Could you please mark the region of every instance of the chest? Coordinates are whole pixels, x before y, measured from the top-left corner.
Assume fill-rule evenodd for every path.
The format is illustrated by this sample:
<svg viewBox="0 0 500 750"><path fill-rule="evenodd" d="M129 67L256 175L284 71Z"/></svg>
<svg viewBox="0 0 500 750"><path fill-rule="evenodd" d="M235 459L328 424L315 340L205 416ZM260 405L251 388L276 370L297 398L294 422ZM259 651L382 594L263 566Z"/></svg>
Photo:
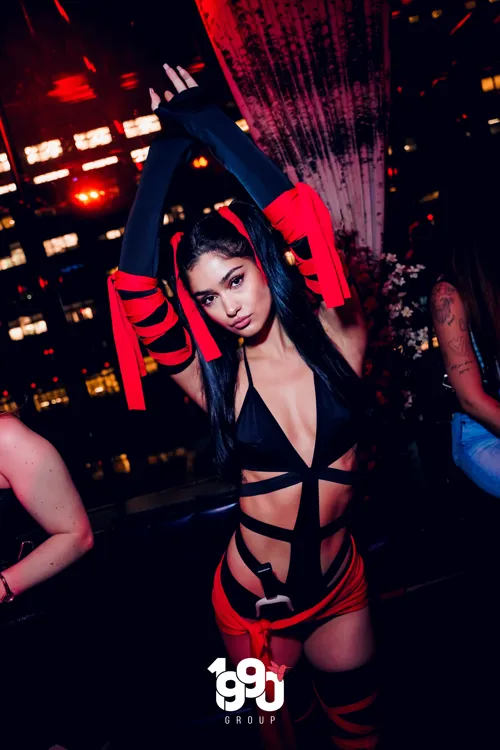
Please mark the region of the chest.
<svg viewBox="0 0 500 750"><path fill-rule="evenodd" d="M350 424L350 414L333 396L320 377L301 361L299 366L267 368L267 372L256 372L254 367L242 404L237 422L237 443L242 468L275 471L301 470L306 466L329 463L329 459L337 452L336 445L341 434L345 435L347 444L351 439L345 428Z"/></svg>

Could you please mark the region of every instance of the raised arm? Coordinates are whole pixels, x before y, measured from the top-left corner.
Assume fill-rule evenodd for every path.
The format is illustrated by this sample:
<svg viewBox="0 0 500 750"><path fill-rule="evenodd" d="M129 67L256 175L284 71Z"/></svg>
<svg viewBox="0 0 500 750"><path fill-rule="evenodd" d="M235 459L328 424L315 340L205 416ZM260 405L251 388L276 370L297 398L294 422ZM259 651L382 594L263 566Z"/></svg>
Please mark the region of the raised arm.
<svg viewBox="0 0 500 750"><path fill-rule="evenodd" d="M0 479L3 486L7 485L12 488L17 498L32 517L43 527L50 537L26 557L3 572L7 584L15 596L58 573L86 553L93 545L93 535L87 514L62 458L50 443L24 425L15 416L3 415L0 419ZM0 581L0 601L6 592Z"/></svg>
<svg viewBox="0 0 500 750"><path fill-rule="evenodd" d="M315 191L300 182L295 187L282 172L252 141L240 128L217 107L208 101L205 93L180 65L176 70L166 65L165 70L177 94L166 94L167 101L162 103L157 95L151 104L162 120L180 125L192 136L207 145L216 157L240 182L273 225L290 245L297 265L309 289L319 297L323 314L322 320L327 332L335 336L334 340L355 369L359 370L366 344L366 330L362 309L356 294L351 295L341 260L335 248L333 228L328 209ZM349 304L342 308L347 299Z"/></svg>
<svg viewBox="0 0 500 750"><path fill-rule="evenodd" d="M190 333L183 327L173 307L160 288L156 277L158 265L159 230L163 217L163 205L175 168L186 156L194 143L189 136L178 134L170 138L160 137L152 143L128 220L123 240L119 269L109 280L110 302L115 341L129 409L145 409L141 380L145 373L143 358L136 337L142 341L151 355L198 405L205 408L198 363Z"/></svg>
<svg viewBox="0 0 500 750"><path fill-rule="evenodd" d="M455 391L462 409L474 419L483 424L496 435L500 435L500 402L490 396L484 391L480 367L475 354L469 332L467 315L464 305L456 288L443 280L434 286L431 298L431 309L434 325L450 382Z"/></svg>

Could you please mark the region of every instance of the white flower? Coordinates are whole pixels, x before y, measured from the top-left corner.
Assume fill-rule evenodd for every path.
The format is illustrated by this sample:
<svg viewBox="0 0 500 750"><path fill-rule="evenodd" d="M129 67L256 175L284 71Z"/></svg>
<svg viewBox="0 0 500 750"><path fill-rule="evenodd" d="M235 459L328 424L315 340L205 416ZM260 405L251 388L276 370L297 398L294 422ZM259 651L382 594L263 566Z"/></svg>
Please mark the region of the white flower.
<svg viewBox="0 0 500 750"><path fill-rule="evenodd" d="M413 312L413 310L407 306L406 306L402 309L401 314L402 316L406 318L408 318L412 316Z"/></svg>
<svg viewBox="0 0 500 750"><path fill-rule="evenodd" d="M389 253L385 256L386 263L396 263L397 261L397 257L395 254Z"/></svg>

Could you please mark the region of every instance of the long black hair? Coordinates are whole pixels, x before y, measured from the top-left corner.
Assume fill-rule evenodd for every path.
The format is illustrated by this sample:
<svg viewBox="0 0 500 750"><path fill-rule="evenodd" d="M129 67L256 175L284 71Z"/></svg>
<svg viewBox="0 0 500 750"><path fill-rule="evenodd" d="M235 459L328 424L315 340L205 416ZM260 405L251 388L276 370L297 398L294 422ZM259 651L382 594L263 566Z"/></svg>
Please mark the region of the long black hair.
<svg viewBox="0 0 500 750"><path fill-rule="evenodd" d="M306 294L302 278L297 269L288 265L284 259L284 243L280 235L273 231L260 211L252 205L241 202L232 202L231 209L243 222L267 277L275 313L288 336L307 365L321 377L331 391L346 405L355 410L360 409L360 379L329 339ZM207 363L198 349L198 353L204 390L210 421L216 466L223 475L237 482L239 471L233 458L235 446L235 395L240 357L238 338L209 319L200 305L199 307L210 331L223 353L219 358ZM202 219L184 237L178 249L177 258L180 278L189 290L188 273L204 253L212 251L227 257L245 257L254 261L254 254L250 244L233 225L214 211Z"/></svg>

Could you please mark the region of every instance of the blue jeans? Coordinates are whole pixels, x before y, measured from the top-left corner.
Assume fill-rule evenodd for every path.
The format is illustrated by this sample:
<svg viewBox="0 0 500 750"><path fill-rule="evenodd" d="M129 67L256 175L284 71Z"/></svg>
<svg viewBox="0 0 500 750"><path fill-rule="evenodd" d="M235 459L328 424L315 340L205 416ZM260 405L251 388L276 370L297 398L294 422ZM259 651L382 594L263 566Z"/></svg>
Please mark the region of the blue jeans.
<svg viewBox="0 0 500 750"><path fill-rule="evenodd" d="M481 489L495 497L500 498L500 439L484 427L465 414L455 412L452 419L452 451L455 464Z"/></svg>

